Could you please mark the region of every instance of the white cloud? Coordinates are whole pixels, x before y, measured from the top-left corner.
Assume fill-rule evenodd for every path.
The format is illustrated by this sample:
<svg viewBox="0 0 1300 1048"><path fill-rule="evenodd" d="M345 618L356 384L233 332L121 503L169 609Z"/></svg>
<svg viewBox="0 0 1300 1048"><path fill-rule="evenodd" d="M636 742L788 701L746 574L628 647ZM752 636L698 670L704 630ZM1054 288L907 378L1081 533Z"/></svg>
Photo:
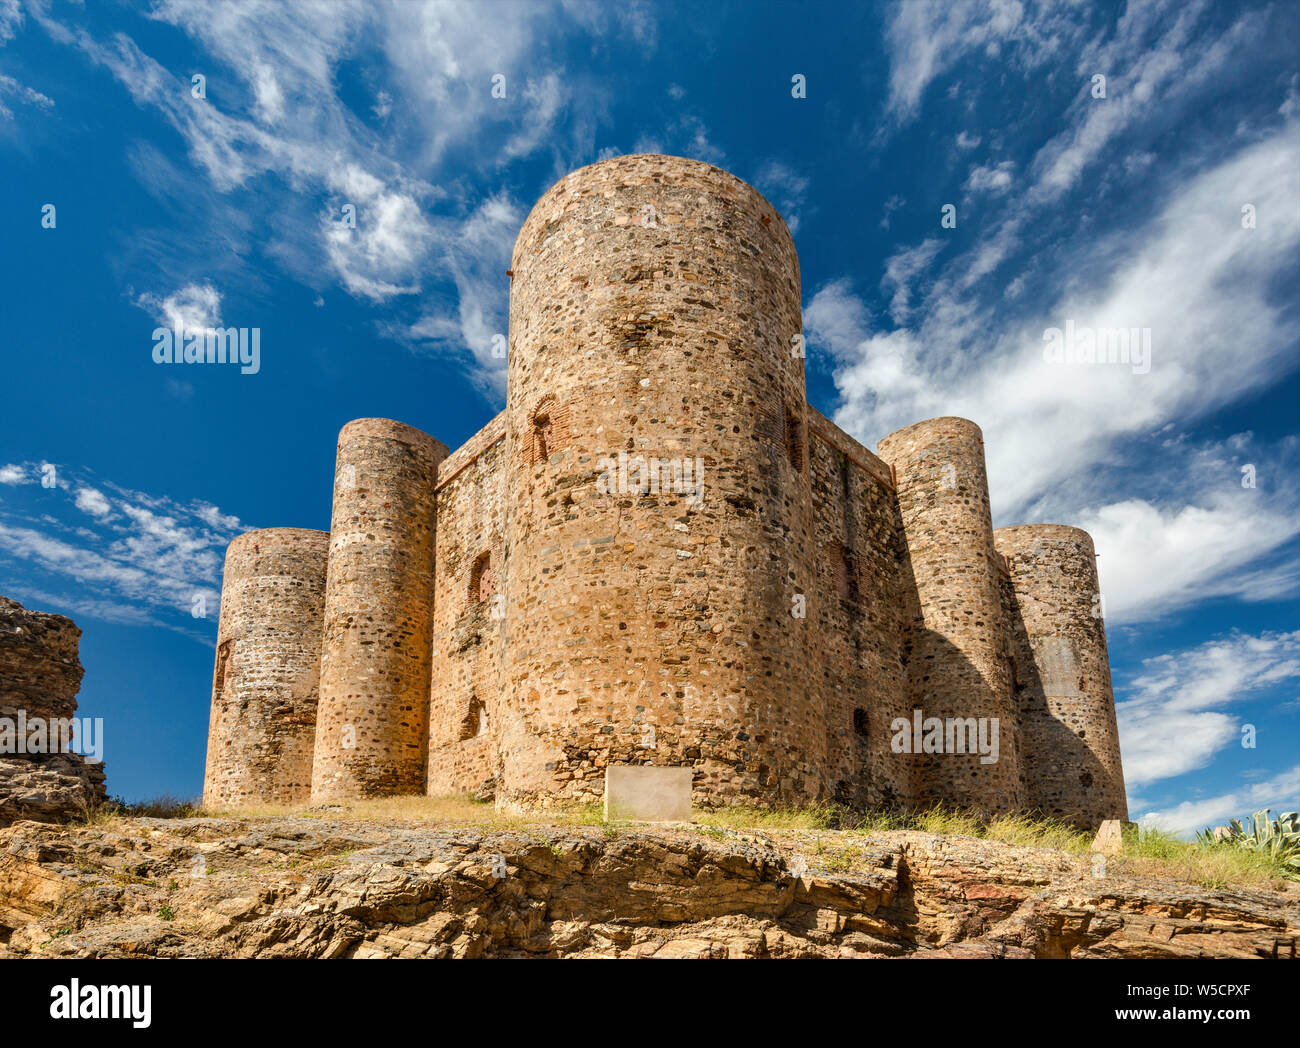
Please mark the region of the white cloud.
<svg viewBox="0 0 1300 1048"><path fill-rule="evenodd" d="M1098 570L1109 622L1117 624L1146 621L1213 597L1230 596L1248 600L1275 599L1295 591L1298 579L1296 562L1271 556L1300 533L1300 502L1293 491L1273 500L1238 488L1211 485L1208 490L1184 489L1182 497L1190 501L1165 508L1135 497L1082 510L1075 516L1076 525L1089 532L1099 553ZM1270 567L1257 571L1248 570L1249 565L1268 558Z"/></svg>
<svg viewBox="0 0 1300 1048"><path fill-rule="evenodd" d="M321 231L331 265L345 288L354 295L377 301L418 291L421 263L427 258L435 242L435 231L413 194L390 187L355 165L347 165L331 182L335 195L334 210L321 219ZM354 207L355 225L346 224L341 217L345 204Z"/></svg>
<svg viewBox="0 0 1300 1048"><path fill-rule="evenodd" d="M54 108L54 103L52 99L38 91L24 85L8 75L0 74L0 98L7 96L27 105L31 105L43 110L48 110ZM0 101L0 118L7 119L13 119L13 113L4 103Z"/></svg>
<svg viewBox="0 0 1300 1048"><path fill-rule="evenodd" d="M508 279L505 275L509 266L515 238L525 215L522 208L505 194L487 198L445 241L443 261L456 283L458 303L454 316L445 311L426 313L410 326L384 328L386 334L435 351L473 360L472 376L484 392L498 398L505 394L506 357L494 355L495 346L501 344L508 329Z"/></svg>
<svg viewBox="0 0 1300 1048"><path fill-rule="evenodd" d="M211 333L221 326L221 293L210 284L189 284L160 299L156 294L143 293L137 297L137 304L153 313L160 326L197 333Z"/></svg>
<svg viewBox="0 0 1300 1048"><path fill-rule="evenodd" d="M1242 786L1235 790L1211 798L1187 801L1172 808L1148 811L1140 815L1139 822L1175 833L1188 835L1201 829L1224 824L1231 818L1245 819L1260 809L1271 809L1273 818L1285 811L1300 810L1300 765L1296 765L1265 781Z"/></svg>
<svg viewBox="0 0 1300 1048"><path fill-rule="evenodd" d="M23 563L22 581L11 586L12 591L37 595L44 603L76 609L111 621L159 624L209 643L196 629L201 625L191 615L198 597L207 605L209 622L215 622L220 596L220 574L226 545L245 528L238 519L205 502L188 503L118 487L110 483L92 483L73 469L58 467L59 483L24 502L6 500L0 519L0 566L10 561ZM66 492L67 502L48 502L50 493ZM4 574L12 579L18 574L12 563L4 566ZM72 508L87 516L72 516L67 510Z"/></svg>
<svg viewBox="0 0 1300 1048"><path fill-rule="evenodd" d="M75 502L77 508L96 517L103 517L111 513L111 505L106 497L98 490L88 487L80 487L77 492Z"/></svg>
<svg viewBox="0 0 1300 1048"><path fill-rule="evenodd" d="M978 146L982 140L981 136L968 133L964 130L957 135L956 143L959 149L966 150L970 150Z"/></svg>
<svg viewBox="0 0 1300 1048"><path fill-rule="evenodd" d="M501 158L502 162L532 154L542 143L553 137L555 124L564 104L565 94L562 77L556 73L549 73L542 77L527 80L522 92L525 114L523 127L505 143Z"/></svg>
<svg viewBox="0 0 1300 1048"><path fill-rule="evenodd" d="M23 13L18 0L0 0L0 46L15 37L23 21Z"/></svg>
<svg viewBox="0 0 1300 1048"><path fill-rule="evenodd" d="M186 74L175 74L123 34L103 39L41 7L33 16L55 40L73 47L118 78L139 105L159 113L184 137L192 161L220 194L264 188L271 242L264 248L317 290L326 275L357 298L376 303L419 292L435 300L450 286L470 297L453 308L465 328L500 326L492 317L503 312L509 291L499 279L490 287L454 268L459 252L443 248L474 234L463 229L499 190L440 175L453 158L457 171L499 168L521 158L551 150L558 173L593 154L595 127L606 118L607 93L554 61L569 36L626 37L645 50L655 47L656 23L645 4L622 4L618 12L577 0L555 7L519 3L504 18L499 6L452 3L211 4L158 0L148 16L178 28L196 42L211 89L219 73L222 90L194 100ZM682 116L672 130L684 153L714 162L725 159L698 117ZM338 85L344 68L360 74L375 100L369 110L354 111ZM216 199L206 219L231 226L247 220L247 209ZM493 76L506 77L506 98L492 97ZM346 204L356 207L355 229L340 221ZM496 386L494 376L474 375L484 389ZM147 165L143 180L155 180L153 165ZM275 200L282 181L290 194Z"/></svg>
<svg viewBox="0 0 1300 1048"><path fill-rule="evenodd" d="M816 293L804 313L812 342L838 357L835 380L842 399L835 420L867 444L918 419L951 414L975 419L984 431L995 516L1004 523L1053 518L1094 528L1109 550L1103 560L1103 580L1118 621L1151 614L1234 586L1224 578L1293 537L1300 496L1285 484L1255 501L1227 494L1237 479L1235 465L1221 488L1195 475L1179 475L1180 485L1154 500L1097 486L1097 472L1133 464L1148 478L1178 474L1186 453L1154 435L1167 425L1185 426L1264 387L1295 367L1300 325L1273 290L1279 275L1294 271L1300 248L1300 148L1293 124L1243 145L1165 194L1166 206L1144 226L1079 244L1059 272L1035 271L1041 281L1057 280L1056 296L1007 325L1002 295L982 296L971 274L988 267L987 254L1012 250L994 238L950 259L933 275L934 240L891 257L883 282L895 320L909 323L891 330L873 330L865 306L851 304L846 282L836 280ZM1044 361L1044 332L1069 321L1082 328L1150 328L1150 373L1119 365L1061 366ZM1236 201L1250 199L1269 220L1253 230L1242 229ZM1290 570L1285 568L1261 584L1276 588Z"/></svg>
<svg viewBox="0 0 1300 1048"><path fill-rule="evenodd" d="M993 193L1001 193L1006 191L1013 185L1012 173L1015 166L1011 160L972 168L963 189L970 193L986 192Z"/></svg>
<svg viewBox="0 0 1300 1048"><path fill-rule="evenodd" d="M13 485L34 482L35 478L30 476L26 467L16 464L8 464L0 468L0 484Z"/></svg>
<svg viewBox="0 0 1300 1048"><path fill-rule="evenodd" d="M885 274L881 283L883 289L891 292L890 313L896 323L905 323L909 316L915 281L928 272L937 255L946 244L942 239L931 238L911 248L899 251L888 259L885 266Z"/></svg>
<svg viewBox="0 0 1300 1048"><path fill-rule="evenodd" d="M1034 69L1048 62L1077 41L1083 27L1076 23L1078 11L1065 2L1005 0L991 0L987 3L950 3L945 0L913 0L895 5L885 33L890 57L889 89L886 116L901 124L916 117L927 87L969 54L981 52L1012 64ZM1015 44L1004 53L1004 45Z"/></svg>
<svg viewBox="0 0 1300 1048"><path fill-rule="evenodd" d="M1116 704L1126 784L1131 788L1194 771L1207 766L1217 752L1241 739L1239 719L1227 709L1269 687L1300 680L1300 632L1267 632L1256 635L1233 632L1192 648L1144 659L1137 676L1117 689L1124 699Z"/></svg>

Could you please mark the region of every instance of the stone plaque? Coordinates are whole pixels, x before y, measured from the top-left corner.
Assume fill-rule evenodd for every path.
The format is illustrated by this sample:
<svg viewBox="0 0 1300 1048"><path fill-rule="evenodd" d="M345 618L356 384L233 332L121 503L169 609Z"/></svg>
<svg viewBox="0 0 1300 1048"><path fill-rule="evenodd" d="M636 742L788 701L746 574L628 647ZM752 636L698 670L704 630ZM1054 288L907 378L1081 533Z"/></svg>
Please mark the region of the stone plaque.
<svg viewBox="0 0 1300 1048"><path fill-rule="evenodd" d="M693 769L688 767L639 766L632 765L611 765L606 767L604 806L605 819L625 819L651 821L689 821L691 816L691 794Z"/></svg>
<svg viewBox="0 0 1300 1048"><path fill-rule="evenodd" d="M1043 636L1032 641L1045 696L1079 698L1081 694L1078 688L1079 671L1074 651L1069 639L1063 636Z"/></svg>

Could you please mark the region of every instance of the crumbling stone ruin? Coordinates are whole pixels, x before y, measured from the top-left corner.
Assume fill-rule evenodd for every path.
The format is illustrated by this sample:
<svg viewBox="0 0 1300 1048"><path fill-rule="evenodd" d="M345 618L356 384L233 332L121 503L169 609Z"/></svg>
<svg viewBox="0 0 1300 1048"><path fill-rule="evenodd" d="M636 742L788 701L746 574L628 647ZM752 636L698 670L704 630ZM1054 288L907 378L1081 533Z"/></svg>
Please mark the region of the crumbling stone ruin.
<svg viewBox="0 0 1300 1048"><path fill-rule="evenodd" d="M28 610L12 599L0 597L0 828L20 820L62 822L85 814L106 799L104 765L70 751L71 723L77 712L76 698L84 672L79 659L80 629L65 616Z"/></svg>
<svg viewBox="0 0 1300 1048"><path fill-rule="evenodd" d="M756 190L726 172L694 160L643 154L609 159L567 175L541 198L522 227L512 256L507 408L455 452L413 427L380 418L349 422L339 436L330 533L272 528L236 538L226 556L204 797L206 804L329 802L379 794L477 792L515 810L600 798L607 765L691 766L695 804L915 806L939 802L991 812L1036 811L1089 827L1127 812L1092 540L1076 528L1042 524L992 530L982 433L965 418L932 418L885 437L874 454L806 403L798 257L784 220Z"/></svg>

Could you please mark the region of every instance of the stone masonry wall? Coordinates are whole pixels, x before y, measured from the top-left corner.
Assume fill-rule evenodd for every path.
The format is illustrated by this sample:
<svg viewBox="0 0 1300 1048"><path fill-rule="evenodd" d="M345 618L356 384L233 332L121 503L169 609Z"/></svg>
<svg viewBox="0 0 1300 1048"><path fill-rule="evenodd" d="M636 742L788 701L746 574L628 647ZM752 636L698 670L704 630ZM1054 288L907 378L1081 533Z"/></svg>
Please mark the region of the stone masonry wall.
<svg viewBox="0 0 1300 1048"><path fill-rule="evenodd" d="M203 794L204 804L214 808L254 803L289 804L305 802L310 795L318 690L329 534L307 529L277 528L249 532L230 542L225 561L213 679L208 751Z"/></svg>
<svg viewBox="0 0 1300 1048"><path fill-rule="evenodd" d="M439 470L437 497L437 542L427 788L429 795L487 791L498 774L497 722L500 717L498 678L501 651L504 562L504 419L500 415L456 452L444 460Z"/></svg>
<svg viewBox="0 0 1300 1048"><path fill-rule="evenodd" d="M601 796L606 763L693 765L700 802L796 803L826 796L824 712L809 682L810 621L791 616L793 596L812 574L811 517L802 357L791 350L801 328L798 263L790 233L772 206L747 184L708 164L665 156L621 156L562 178L535 206L518 236L513 257L506 451L507 661L501 696L508 707L502 723L503 800L516 805ZM681 490L640 491L629 464L627 491L598 491L602 459L620 454L677 463L702 461L705 497L695 506Z"/></svg>
<svg viewBox="0 0 1300 1048"><path fill-rule="evenodd" d="M322 649L319 709L311 796L314 803L340 798L424 792L428 734L435 530L434 477L447 448L424 432L388 419L361 419L344 426L338 440Z"/></svg>
<svg viewBox="0 0 1300 1048"><path fill-rule="evenodd" d="M1011 596L1007 608L1016 680L1016 697L1021 726L1027 805L1045 814L1092 828L1105 819L1127 819L1127 807L1103 618L1096 612L1099 589L1093 543L1086 531L1059 525L1029 525L998 529L994 534L997 549L1009 559Z"/></svg>
<svg viewBox="0 0 1300 1048"><path fill-rule="evenodd" d="M679 157L619 156L569 174L541 197L523 225L512 253L507 408L453 454L425 433L389 419L357 419L340 433L327 567L321 572L320 539L283 539L272 571L260 566L255 541L316 534L282 529L237 539L228 557L209 755L212 796L222 802L301 796L305 752L314 802L399 793L494 795L506 810L600 798L608 764L691 766L695 804L799 805L833 798L849 805L906 808L938 802L996 813L1034 807L1087 824L1123 815L1124 793L1103 627L1090 613L1096 578L1089 539L1075 529L1038 526L993 533L980 428L964 418L929 419L885 437L875 455L805 403L798 258L783 219L754 188L713 166ZM895 752L895 725L915 711L970 728L997 721L998 760L984 764L979 752ZM315 737L304 732L312 629L320 632ZM238 658L240 643L268 664L262 677ZM298 757L271 762L267 756L291 734Z"/></svg>
<svg viewBox="0 0 1300 1048"><path fill-rule="evenodd" d="M918 599L911 627L908 660L912 703L927 718L974 720L998 718L998 755L996 763L983 763L976 753L939 752L924 755L916 793L918 802L934 801L993 812L1018 810L1022 805L1023 790L1016 746L1016 720L1011 700L1006 638L993 540L982 436L975 423L957 417L923 421L898 431L878 443L881 458L893 465L908 560Z"/></svg>
<svg viewBox="0 0 1300 1048"><path fill-rule="evenodd" d="M897 716L910 716L904 657L912 583L907 567L898 508L889 468L871 452L809 406L811 474L819 554L818 587L810 615L815 613L819 637L811 655L827 712L827 772L835 799L852 806L900 806L911 802L914 757L890 752L890 725Z"/></svg>

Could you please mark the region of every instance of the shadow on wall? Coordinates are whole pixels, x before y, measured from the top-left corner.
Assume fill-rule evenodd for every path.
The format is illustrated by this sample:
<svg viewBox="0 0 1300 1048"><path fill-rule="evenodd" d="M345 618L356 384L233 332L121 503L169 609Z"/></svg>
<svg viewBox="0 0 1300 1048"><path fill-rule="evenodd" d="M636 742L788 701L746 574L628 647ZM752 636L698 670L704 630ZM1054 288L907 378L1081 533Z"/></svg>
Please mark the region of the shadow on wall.
<svg viewBox="0 0 1300 1048"><path fill-rule="evenodd" d="M1027 808L1043 816L1067 821L1082 829L1093 830L1103 819L1126 818L1127 812L1116 813L1111 802L1112 775L1097 758L1087 737L1077 732L1050 711L1046 689L1036 664L1021 658L1014 661L1013 697L1018 718L1024 730L1022 766ZM1012 636L1023 636L1028 632L1018 607L1013 602L1009 627ZM1084 688L1083 674L1079 672L1079 688Z"/></svg>
<svg viewBox="0 0 1300 1048"><path fill-rule="evenodd" d="M1022 808L1017 792L1023 794L1024 755L1018 724L999 716L991 697L986 709L973 704L969 696L985 688L981 672L962 650L933 629L913 630L905 649L909 680L909 708L899 714L909 721L906 738L912 744L911 766L912 808L924 808L936 804L994 814ZM931 717L944 722L944 752L926 753L923 749ZM922 740L915 739L915 710L921 710ZM953 680L972 683L958 691L950 687ZM890 750L885 759L898 760L900 755ZM951 752L955 743L964 746L965 752ZM894 732L889 741L895 745Z"/></svg>

